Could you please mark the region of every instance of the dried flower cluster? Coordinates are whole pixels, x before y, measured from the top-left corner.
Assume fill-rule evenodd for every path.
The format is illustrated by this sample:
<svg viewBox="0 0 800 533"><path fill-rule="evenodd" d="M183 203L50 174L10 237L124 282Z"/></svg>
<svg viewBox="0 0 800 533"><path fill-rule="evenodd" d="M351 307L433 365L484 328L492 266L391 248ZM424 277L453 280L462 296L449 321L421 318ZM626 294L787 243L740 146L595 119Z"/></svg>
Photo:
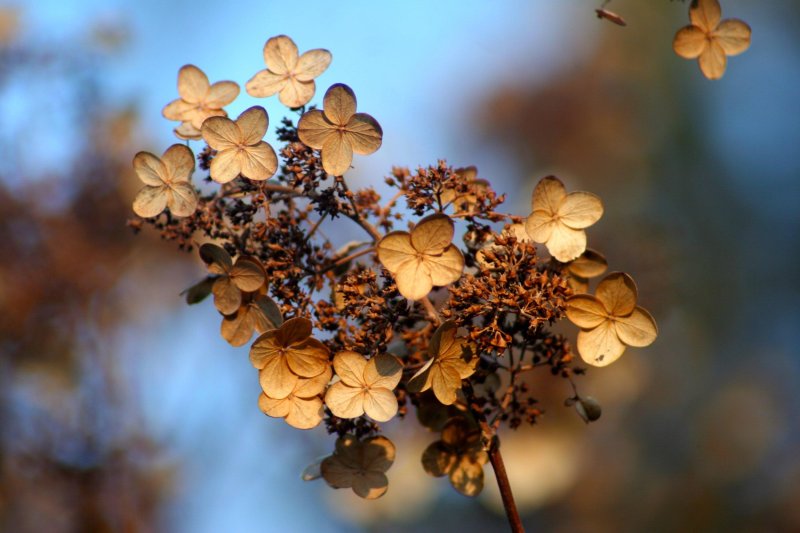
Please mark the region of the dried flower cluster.
<svg viewBox="0 0 800 533"><path fill-rule="evenodd" d="M432 476L447 476L457 491L473 497L483 487L483 466L498 453L497 428L536 423L541 411L525 375L541 368L568 383L569 403L587 421L599 417L599 403L577 395L574 377L583 373L569 341L550 327L566 317L577 326L577 353L590 366L608 366L629 346L647 346L658 333L652 316L636 304L637 288L628 274L612 273L599 282L594 295L587 294L590 279L604 274L608 263L600 253L587 248L586 230L603 216L601 199L589 192L569 192L554 175L541 179L534 188L530 215L498 212L504 198L472 167L453 169L444 162L414 171L395 167L385 182L395 193L386 201L371 187L351 191L345 176L357 155L371 154L381 146L383 131L374 117L357 111L355 93L342 83L327 89L320 109L303 107L315 97L315 78L329 68L331 53L320 49L301 54L288 36L269 38L263 51L267 69L255 74L246 87L250 96L275 96L299 115L299 120L283 119L278 129L279 153L263 140L270 121L263 107L252 107L231 121L223 108L240 93L234 82L210 83L197 67L183 66L178 75L179 98L165 107L164 116L182 122L174 134L206 141L196 156L212 190L199 191L189 181L195 166L192 151L181 144L170 147L161 158L140 152L133 165L146 186L134 203L136 229L148 224L187 251L197 250L209 274L185 292L188 303L198 303L210 294L222 318L221 335L235 347L252 342L249 355L260 381L259 409L301 430L322 425L337 438L333 454L320 462L318 475L334 488L350 488L362 498L378 498L388 489L386 473L395 458L395 446L381 434L381 424L415 410L422 425L440 434L422 455L422 466ZM363 240L336 247L327 228L350 223L363 229Z"/></svg>

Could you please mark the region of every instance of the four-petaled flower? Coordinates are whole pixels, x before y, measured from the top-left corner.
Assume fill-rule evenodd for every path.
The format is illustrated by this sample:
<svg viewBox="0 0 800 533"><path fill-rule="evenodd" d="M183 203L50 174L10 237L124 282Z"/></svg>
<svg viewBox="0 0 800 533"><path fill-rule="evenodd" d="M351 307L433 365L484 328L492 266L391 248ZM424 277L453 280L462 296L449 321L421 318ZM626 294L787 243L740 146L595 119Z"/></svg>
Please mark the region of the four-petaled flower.
<svg viewBox="0 0 800 533"><path fill-rule="evenodd" d="M721 10L718 0L693 0L689 9L689 15L691 24L682 28L676 33L673 43L673 48L678 56L688 59L698 59L699 66L703 74L709 79L719 79L724 75L727 63L727 56L732 56L740 54L747 50L750 44L751 36L751 28L744 22L737 19L727 19L720 22L721 16Z"/></svg>
<svg viewBox="0 0 800 533"><path fill-rule="evenodd" d="M266 110L258 105L246 110L234 121L224 117L211 117L202 124L202 136L211 148L217 151L210 164L210 174L212 179L220 183L226 183L241 175L252 180L267 180L276 172L278 165L277 157L272 147L262 140L268 128L268 116Z"/></svg>
<svg viewBox="0 0 800 533"><path fill-rule="evenodd" d="M611 364L621 356L626 346L643 347L652 343L657 335L657 326L652 316L642 307L636 306L637 290L635 283L628 274L617 272L608 275L598 285L594 295L582 294L569 297L567 301L567 317L581 329L577 338L577 349L583 360L590 365L601 367Z"/></svg>
<svg viewBox="0 0 800 533"><path fill-rule="evenodd" d="M422 458L422 466L428 474L437 477L448 476L453 487L462 494L468 496L476 496L482 491L484 478L483 467L488 461L488 457L481 444L481 433L479 428L470 426L463 417L457 417L449 420L442 429L441 439L429 445L423 453Z"/></svg>
<svg viewBox="0 0 800 533"><path fill-rule="evenodd" d="M352 90L345 84L335 84L328 89L323 100L323 110L311 110L303 115L298 124L298 136L303 143L312 148L321 150L322 164L324 170L330 175L341 176L349 169L354 152L363 155L368 155L378 150L382 142L382 129L373 117L364 113L356 113L356 97Z"/></svg>
<svg viewBox="0 0 800 533"><path fill-rule="evenodd" d="M388 487L388 480L385 474L394 462L395 456L395 447L390 440L382 436L372 437L360 442L354 435L346 435L337 439L334 453L323 460L320 466L320 471L324 480L333 488L351 488L359 497L367 499L374 499L383 495Z"/></svg>
<svg viewBox="0 0 800 533"><path fill-rule="evenodd" d="M446 405L452 405L456 400L456 392L462 388L462 380L467 378L474 373L478 360L471 345L466 338L456 337L457 328L454 322L446 321L433 334L428 351L431 358L408 382L407 386L408 392L423 392L431 388L439 401Z"/></svg>
<svg viewBox="0 0 800 533"><path fill-rule="evenodd" d="M210 273L219 277L214 281L212 288L215 307L224 315L235 314L242 304L242 292L254 292L261 288L265 280L265 274L261 265L256 258L248 257L239 257L234 263L226 250L214 244L207 243L202 245L199 252L201 259L205 262Z"/></svg>
<svg viewBox="0 0 800 533"><path fill-rule="evenodd" d="M379 261L394 276L399 293L410 300L418 300L426 296L434 286L443 286L457 281L462 275L465 260L459 249L452 242L454 231L454 224L448 216L441 214L435 214L424 218L410 232L396 231L389 233L380 240L376 248Z"/></svg>
<svg viewBox="0 0 800 533"><path fill-rule="evenodd" d="M550 254L559 261L568 262L578 257L586 248L586 235L584 229L597 222L603 213L603 204L597 196L588 192L578 191L567 194L564 186L560 180L553 176L548 176L539 181L532 195L532 213L526 218L525 229L533 241L545 244Z"/></svg>
<svg viewBox="0 0 800 533"><path fill-rule="evenodd" d="M294 389L299 379L315 377L326 371L329 366L329 350L321 341L311 337L312 325L308 318L296 317L284 322L280 328L268 331L256 339L250 350L250 360L254 367L263 371L261 378L262 388L267 395L275 399L286 398Z"/></svg>
<svg viewBox="0 0 800 533"><path fill-rule="evenodd" d="M223 317L221 325L221 336L233 346L241 346L249 342L254 332L262 333L280 326L282 321L280 310L275 302L266 295L252 294L243 299L242 304L234 314Z"/></svg>
<svg viewBox="0 0 800 533"><path fill-rule="evenodd" d="M291 38L282 35L270 38L266 43L263 52L267 69L260 71L248 81L245 87L248 94L255 97L268 97L278 93L280 102L291 108L298 108L309 102L315 93L315 84L314 79L324 72L330 64L332 57L328 50L320 49L310 50L299 56L297 47Z"/></svg>
<svg viewBox="0 0 800 533"><path fill-rule="evenodd" d="M290 393L284 398L277 399L270 397L265 391L260 394L258 404L262 412L271 417L282 418L290 425L299 429L310 429L316 427L323 420L323 402L320 396L330 380L332 373L329 365L325 370L317 376L310 378L299 378ZM261 370L258 375L263 390L265 385L269 389L272 378L266 370Z"/></svg>
<svg viewBox="0 0 800 533"><path fill-rule="evenodd" d="M602 275L607 270L608 264L606 258L600 253L593 249L587 248L578 258L568 263L567 268L569 275L568 283L575 293L586 293L588 290L588 285L589 279Z"/></svg>
<svg viewBox="0 0 800 533"><path fill-rule="evenodd" d="M133 159L134 170L145 186L137 195L133 204L133 209L136 214L145 218L157 216L168 207L172 215L180 217L188 216L194 213L198 202L198 196L190 180L194 167L194 157L190 149L183 145L175 144L168 148L160 158L148 152L138 152Z"/></svg>
<svg viewBox="0 0 800 533"><path fill-rule="evenodd" d="M180 121L181 125L175 129L175 134L181 139L199 139L201 135L201 127L205 119L214 116L228 116L223 107L231 103L238 95L240 91L239 85L231 81L220 81L211 85L205 73L195 65L185 65L179 70L178 79L178 92L180 97L166 105L162 112L163 116L169 120Z"/></svg>
<svg viewBox="0 0 800 533"><path fill-rule="evenodd" d="M379 354L368 361L360 354L350 351L343 351L336 354L333 361L334 368L340 379L329 388L325 396L325 403L334 415L343 418L356 418L365 413L375 421L385 422L394 417L398 409L398 403L393 391L401 379L403 366L397 358L388 354Z"/></svg>

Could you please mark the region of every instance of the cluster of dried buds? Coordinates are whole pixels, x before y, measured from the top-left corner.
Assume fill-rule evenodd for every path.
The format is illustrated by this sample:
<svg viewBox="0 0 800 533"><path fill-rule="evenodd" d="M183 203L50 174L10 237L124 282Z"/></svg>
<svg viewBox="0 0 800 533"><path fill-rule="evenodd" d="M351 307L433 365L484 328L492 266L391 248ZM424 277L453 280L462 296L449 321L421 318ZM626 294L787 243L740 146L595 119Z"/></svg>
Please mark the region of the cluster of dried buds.
<svg viewBox="0 0 800 533"><path fill-rule="evenodd" d="M347 85L335 84L325 92L322 109L305 108L315 93L314 79L329 67L332 55L324 49L301 54L288 36L269 38L263 51L267 67L246 84L247 93L258 98L275 95L300 116L297 125L285 118L276 132L283 145L278 155L263 139L269 125L266 111L256 105L231 121L223 108L239 94L238 84L227 81L211 84L199 68L185 65L178 74L179 98L164 108L163 116L180 122L174 133L184 139L203 139L207 145L196 157L186 145L174 144L160 157L143 151L134 157L134 169L145 185L134 201L134 228L150 225L188 251L197 249L209 275L186 291L187 302L196 304L210 295L222 318L221 336L234 346L250 345L250 361L259 374L261 411L302 430L324 425L337 438L334 451L303 477L321 477L334 488L350 488L363 498L376 498L387 490L386 472L395 458L395 446L381 434L381 424L415 409L420 425L440 434L422 455L423 468L433 476L446 476L462 494L475 495L483 488L483 468L501 425L533 424L541 413L524 375L541 367L571 384L568 401L587 422L599 418L599 403L578 394L573 377L583 372L566 338L552 332L552 324L566 317L578 327L577 352L588 365L605 366L618 359L627 346L647 346L657 337L654 319L636 303L636 286L628 274L610 273L588 294L589 280L606 272L606 259L587 247L586 229L599 220L604 210L599 198L588 192L568 192L555 176L537 182L527 218L497 211L503 200L473 167L454 170L444 162L414 172L396 167L385 181L396 193L385 202L373 188L351 191L344 177L356 154L369 154L381 147L383 132L373 116L357 112L355 95ZM365 239L337 248L326 236L325 226L350 223L363 229ZM200 189L191 183L196 160L208 176ZM458 222L464 245L455 239Z"/></svg>

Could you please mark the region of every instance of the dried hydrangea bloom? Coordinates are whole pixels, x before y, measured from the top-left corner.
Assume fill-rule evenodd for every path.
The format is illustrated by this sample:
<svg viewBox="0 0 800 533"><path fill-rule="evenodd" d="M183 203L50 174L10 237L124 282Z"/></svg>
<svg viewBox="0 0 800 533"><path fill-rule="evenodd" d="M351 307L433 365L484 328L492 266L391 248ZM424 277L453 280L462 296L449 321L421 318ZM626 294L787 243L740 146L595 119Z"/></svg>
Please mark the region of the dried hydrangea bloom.
<svg viewBox="0 0 800 533"><path fill-rule="evenodd" d="M246 83L246 92L255 97L268 97L278 93L280 102L288 107L295 108L303 106L311 100L315 91L315 84L314 79L323 73L328 67L332 58L331 54L328 50L320 49L309 50L300 56L296 45L290 38L284 35L270 38L265 44L263 53L267 69L260 71Z"/></svg>
<svg viewBox="0 0 800 533"><path fill-rule="evenodd" d="M470 211L476 206L478 199L476 192L459 193L454 189L446 189L439 195L443 206L452 204L454 208L454 213L465 213ZM489 182L483 179L477 178L477 169L474 165L468 167L456 169L454 172L474 190L486 190L489 186Z"/></svg>
<svg viewBox="0 0 800 533"><path fill-rule="evenodd" d="M191 138L196 139L200 137L200 130L205 119L215 116L228 116L222 108L232 102L238 95L240 91L239 85L231 81L222 81L210 84L207 76L202 70L193 65L185 65L179 70L178 79L178 88L179 98L166 105L162 112L163 116L169 120L183 122L174 132L180 137L187 139Z"/></svg>
<svg viewBox="0 0 800 533"><path fill-rule="evenodd" d="M198 195L190 180L194 167L194 156L190 149L183 145L176 144L169 147L160 158L149 152L138 152L133 159L133 166L136 173L145 186L137 195L133 203L133 209L136 214L144 218L157 216L168 207L172 215L180 217L192 215L195 211L198 201Z"/></svg>
<svg viewBox="0 0 800 533"><path fill-rule="evenodd" d="M409 381L407 385L407 391L417 393L432 389L436 397L442 404L451 405L456 401L456 392L462 388L462 380L467 378L474 373L478 359L475 355L472 344L465 338L456 337L457 328L454 322L446 321L433 334L429 348L428 353L431 358Z"/></svg>
<svg viewBox="0 0 800 533"><path fill-rule="evenodd" d="M608 274L598 285L594 295L582 294L569 297L567 301L567 317L581 329L577 338L577 349L583 360L590 365L601 367L611 364L621 356L626 346L643 347L652 343L657 337L657 326L652 316L642 307L636 306L637 290L634 280L627 274L619 272Z"/></svg>
<svg viewBox="0 0 800 533"><path fill-rule="evenodd" d="M380 240L376 248L379 261L394 276L399 293L410 300L418 300L426 296L434 286L443 286L457 281L462 275L465 260L459 249L452 242L454 231L454 224L448 216L441 214L435 214L424 218L410 232L396 231L389 233Z"/></svg>
<svg viewBox="0 0 800 533"><path fill-rule="evenodd" d="M322 421L324 412L322 400L320 396L324 391L332 375L329 365L320 375L310 378L298 378L291 392L284 398L276 399L263 392L259 397L259 407L266 415L277 418L283 418L289 425L299 429L310 429L316 427ZM267 371L263 370L258 373L263 390L265 383L268 388L272 380Z"/></svg>
<svg viewBox="0 0 800 533"><path fill-rule="evenodd" d="M298 317L286 321L280 328L268 331L255 340L250 351L250 360L254 367L264 371L261 375L261 385L265 393L272 398L279 399L286 398L294 389L299 379L315 377L326 371L329 366L329 350L322 342L311 337L312 325L309 319Z"/></svg>
<svg viewBox="0 0 800 533"><path fill-rule="evenodd" d="M607 270L608 264L606 259L602 254L595 250L587 248L578 258L572 261L567 265L567 269L570 275L568 281L568 283L575 293L587 293L589 279L602 275Z"/></svg>
<svg viewBox="0 0 800 533"><path fill-rule="evenodd" d="M223 317L221 328L221 336L234 347L242 346L250 341L254 332L262 333L280 326L282 322L280 310L275 302L266 295L262 295L249 301L245 301L233 315Z"/></svg>
<svg viewBox="0 0 800 533"><path fill-rule="evenodd" d="M217 151L210 164L210 177L219 183L226 183L241 175L252 180L267 180L275 174L278 164L277 157L272 147L262 140L267 130L269 121L266 110L258 105L245 110L234 122L226 117L211 117L204 122L201 129L203 138L211 148Z"/></svg>
<svg viewBox="0 0 800 533"><path fill-rule="evenodd" d="M526 218L525 229L534 242L545 244L550 254L559 261L568 262L578 257L586 248L586 235L584 229L597 222L603 213L603 204L597 196L588 192L578 191L567 194L563 183L555 176L548 176L539 181L533 192L532 201L533 212Z"/></svg>
<svg viewBox="0 0 800 533"><path fill-rule="evenodd" d="M343 418L357 418L365 413L372 419L379 422L385 422L397 415L398 403L393 391L401 379L403 366L397 358L388 354L380 354L367 361L362 355L351 351L343 351L336 354L333 361L334 368L340 379L329 388L325 396L325 403L334 415Z"/></svg>
<svg viewBox="0 0 800 533"><path fill-rule="evenodd" d="M240 257L234 262L226 250L214 244L208 243L202 245L199 252L201 259L206 263L209 273L218 276L214 282L212 289L215 307L224 315L235 314L242 304L242 292L254 292L260 289L265 281L265 273L257 259L249 257Z"/></svg>
<svg viewBox="0 0 800 533"><path fill-rule="evenodd" d="M483 467L488 461L488 457L481 444L481 431L476 427L472 427L462 416L448 420L443 429L441 439L428 446L422 456L422 466L428 474L437 477L448 476L451 484L457 491L466 496L476 496L483 490Z"/></svg>
<svg viewBox="0 0 800 533"><path fill-rule="evenodd" d="M699 66L703 74L709 79L720 79L726 71L727 57L741 54L749 48L751 37L751 28L744 22L737 19L727 19L720 22L721 16L721 10L718 0L695 0L690 4L689 13L691 24L682 28L676 33L673 43L673 48L678 56L688 59L698 59Z"/></svg>
<svg viewBox="0 0 800 533"><path fill-rule="evenodd" d="M321 461L320 470L323 478L332 488L351 488L359 497L367 499L374 499L383 495L388 487L388 480L385 474L394 462L395 456L395 447L390 440L382 436L372 437L362 441L351 435L346 435L337 439L334 454Z"/></svg>
<svg viewBox="0 0 800 533"><path fill-rule="evenodd" d="M308 146L321 151L323 169L329 174L341 176L350 168L354 152L361 155L368 155L378 150L382 142L382 129L373 117L364 113L356 113L357 104L355 94L346 84L335 84L329 88L324 97L322 110L311 110L303 115L298 124L298 134L301 141Z"/></svg>

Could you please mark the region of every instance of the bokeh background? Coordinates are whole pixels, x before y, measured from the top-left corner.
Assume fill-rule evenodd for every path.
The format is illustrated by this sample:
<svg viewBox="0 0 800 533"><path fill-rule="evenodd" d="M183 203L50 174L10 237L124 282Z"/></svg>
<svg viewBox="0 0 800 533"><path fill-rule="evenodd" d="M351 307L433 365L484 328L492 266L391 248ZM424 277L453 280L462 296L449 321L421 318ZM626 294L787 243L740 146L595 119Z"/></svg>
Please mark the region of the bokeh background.
<svg viewBox="0 0 800 533"><path fill-rule="evenodd" d="M126 224L139 182L130 169L131 156L142 148L159 154L175 139L160 109L176 96L176 72L185 62L199 65L213 81L230 78L242 85L263 66L261 49L268 36L289 34L302 50L324 46L334 53L333 65L317 80L320 90L338 81L354 87L361 109L377 117L385 132L383 147L373 156L357 158L350 180L379 186L393 164L414 167L445 158L455 166L478 165L480 175L510 194L505 210L525 216L536 179L554 172L572 189L588 189L603 197L607 213L590 231L590 245L605 252L613 270L626 270L640 283L640 301L659 321L660 337L649 349L630 350L612 367L590 371L580 388L605 406L600 422L587 426L563 404L566 383L537 382L547 414L537 427L501 436L513 488L529 531L800 531L800 285L800 89L800 4L794 0L752 1L722 0L723 14L744 19L753 27L753 46L731 61L724 79L712 83L671 51L672 36L687 20L687 2L614 0L607 7L628 19L625 29L593 17L599 0L341 2L212 2L205 0L32 0L0 5L0 530L9 532L132 531L214 532L491 531L506 528L490 469L485 493L473 501L460 496L442 479L428 478L419 465L420 452L437 436L412 430L413 423L391 423L386 431L399 447L387 497L372 503L299 477L303 468L333 447L323 429L303 433L262 415L255 405L259 388L245 349L231 349L218 334L219 318L211 304L185 307L178 293L204 275L199 261L145 232L135 238ZM275 99L257 101L244 93L228 109L233 116L255 103L266 106L274 126L286 112Z"/></svg>

